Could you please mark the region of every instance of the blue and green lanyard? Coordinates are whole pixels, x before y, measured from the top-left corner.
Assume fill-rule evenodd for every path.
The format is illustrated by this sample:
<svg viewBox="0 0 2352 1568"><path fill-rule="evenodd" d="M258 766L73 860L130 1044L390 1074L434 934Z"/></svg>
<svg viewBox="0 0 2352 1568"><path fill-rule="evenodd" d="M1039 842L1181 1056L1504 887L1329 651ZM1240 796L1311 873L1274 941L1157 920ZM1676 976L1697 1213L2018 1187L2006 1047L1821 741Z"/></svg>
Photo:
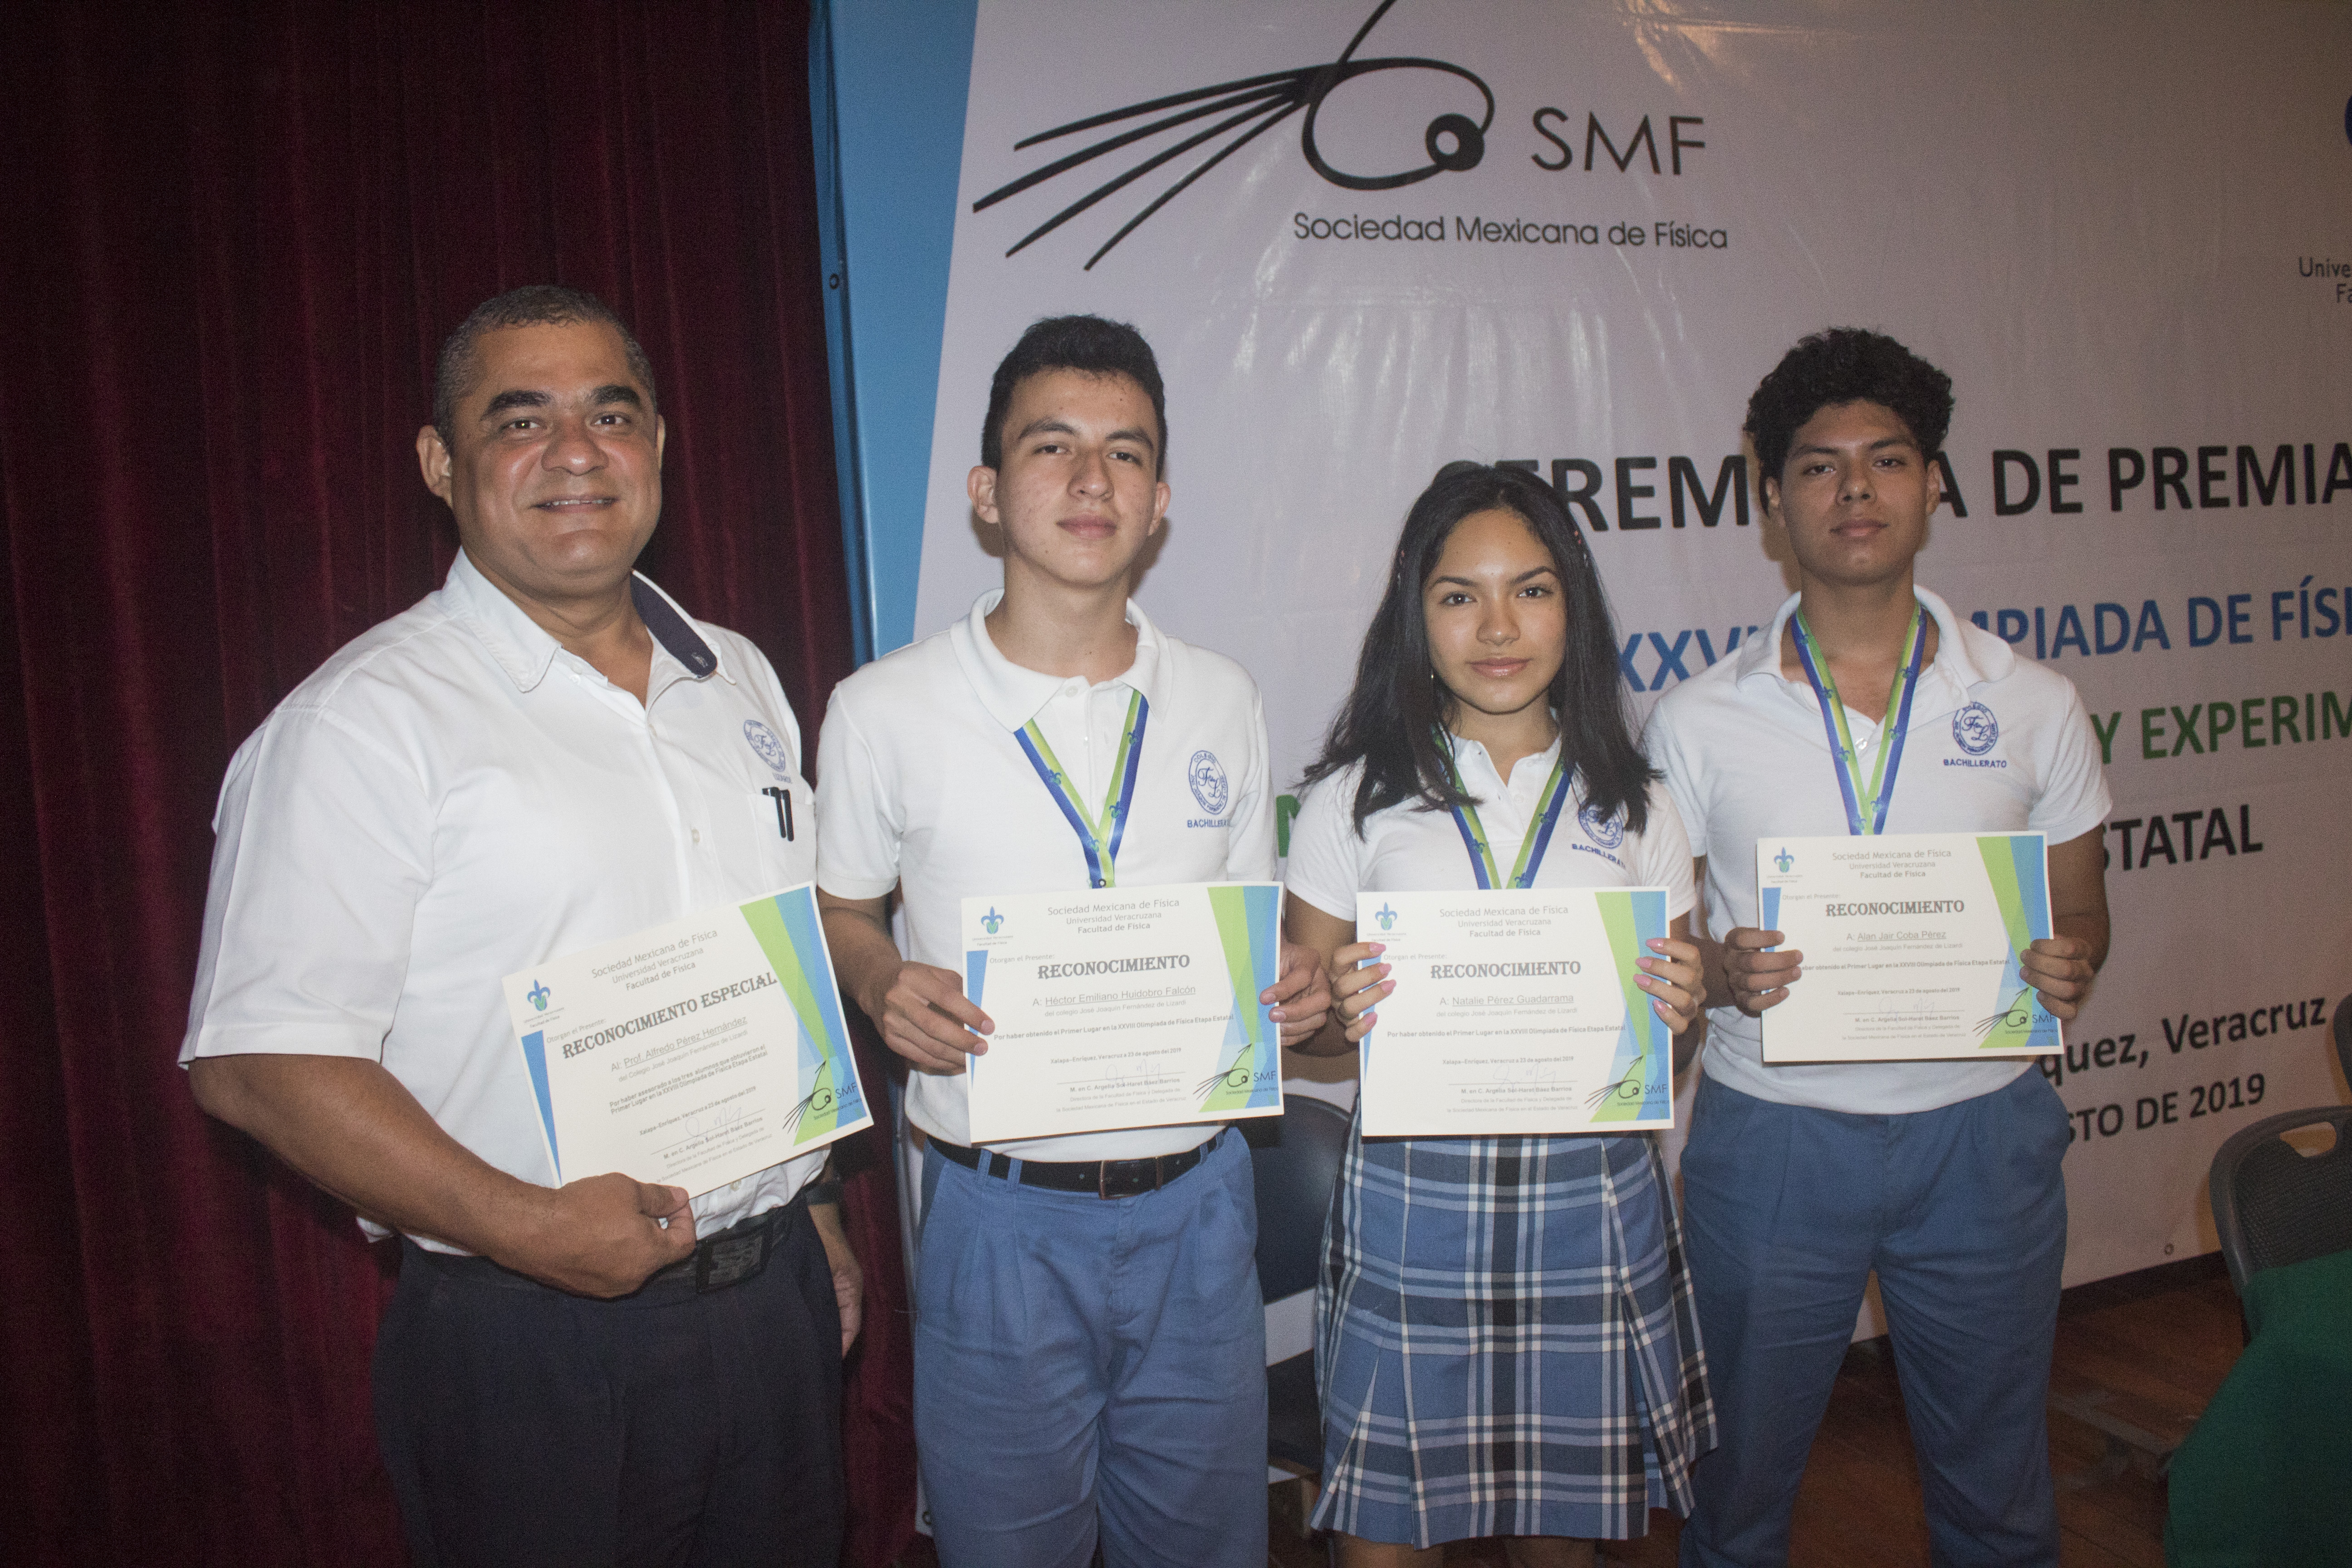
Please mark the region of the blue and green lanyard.
<svg viewBox="0 0 2352 1568"><path fill-rule="evenodd" d="M1116 885L1116 861L1135 787L1149 707L1140 690L1132 693L1123 731L1111 770L1112 782L1098 818L1088 812L1074 795L1067 777L1034 717L1013 734L1079 838L1087 858L1092 888L1101 889Z"/></svg>
<svg viewBox="0 0 2352 1568"><path fill-rule="evenodd" d="M1539 797L1529 828L1519 847L1508 882L1503 881L1489 841L1475 807L1465 801L1451 809L1463 838L1480 889L1531 888L1570 789L1563 756L1557 760ZM1457 794L1467 795L1454 763L1451 735L1444 737L1449 774Z"/></svg>
<svg viewBox="0 0 2352 1568"><path fill-rule="evenodd" d="M1821 656L1800 610L1793 618L1797 650L1822 711L1852 835L1867 837L1883 833L1900 763L1917 681L1924 661L1928 623L1916 599L1906 637L1911 651L1890 689L1878 758L1871 777L1864 782L1842 700L1825 656Z"/></svg>

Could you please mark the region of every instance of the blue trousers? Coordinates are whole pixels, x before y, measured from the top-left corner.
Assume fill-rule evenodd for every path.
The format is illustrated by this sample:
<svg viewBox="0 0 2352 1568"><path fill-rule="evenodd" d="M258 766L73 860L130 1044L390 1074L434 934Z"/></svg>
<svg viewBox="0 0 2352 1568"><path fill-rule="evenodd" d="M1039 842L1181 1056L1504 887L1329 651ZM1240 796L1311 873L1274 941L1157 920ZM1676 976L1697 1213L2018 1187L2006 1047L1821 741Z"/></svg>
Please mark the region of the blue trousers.
<svg viewBox="0 0 2352 1568"><path fill-rule="evenodd" d="M1790 1521L1806 1459L1854 1324L1868 1272L1876 1269L1923 1484L1934 1563L1942 1566L2057 1564L2059 1539L2044 1415L2067 1222L2060 1164L2069 1140L2069 1118L2042 1074L2028 1070L2001 1090L1931 1111L1862 1116L1766 1102L1703 1079L1682 1163L1688 1256L1720 1427L1720 1447L1694 1468L1696 1504L1681 1534L1682 1568L1763 1568L1788 1563Z"/></svg>
<svg viewBox="0 0 2352 1568"><path fill-rule="evenodd" d="M928 1151L915 1332L915 1420L924 1490L943 1568L1087 1568L1099 1533L1108 1568L1262 1568L1266 1548L1266 1434L1264 1312L1255 1265L1255 1217L1250 1159L1242 1139L1231 1135L1197 1167L1159 1191L1120 1200L1047 1191L977 1173Z"/></svg>

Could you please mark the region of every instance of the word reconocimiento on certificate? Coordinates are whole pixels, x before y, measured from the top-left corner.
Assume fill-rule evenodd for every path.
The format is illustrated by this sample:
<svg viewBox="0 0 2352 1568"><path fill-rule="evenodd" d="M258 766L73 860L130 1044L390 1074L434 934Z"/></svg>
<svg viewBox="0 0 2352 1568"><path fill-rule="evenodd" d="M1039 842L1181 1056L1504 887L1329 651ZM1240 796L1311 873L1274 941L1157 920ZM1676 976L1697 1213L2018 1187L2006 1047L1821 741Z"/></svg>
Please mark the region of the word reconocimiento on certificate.
<svg viewBox="0 0 2352 1568"><path fill-rule="evenodd" d="M1851 919L1884 916L1910 916L1962 913L1967 910L1966 900L1958 899L1890 901L1830 902L1822 906L1823 916L1833 919Z"/></svg>
<svg viewBox="0 0 2352 1568"><path fill-rule="evenodd" d="M1142 973L1189 968L1192 961L1188 953L1170 954L1037 964L1035 973L1039 981L1080 978L1110 974Z"/></svg>
<svg viewBox="0 0 2352 1568"><path fill-rule="evenodd" d="M1486 979L1577 975L1582 973L1582 963L1573 960L1497 963L1433 963L1426 972L1429 980Z"/></svg>
<svg viewBox="0 0 2352 1568"><path fill-rule="evenodd" d="M780 984L774 973L755 975L656 1010L634 1019L596 1031L562 1044L560 1054L567 1059L650 1028L656 1028L709 1006L713 1006Z"/></svg>

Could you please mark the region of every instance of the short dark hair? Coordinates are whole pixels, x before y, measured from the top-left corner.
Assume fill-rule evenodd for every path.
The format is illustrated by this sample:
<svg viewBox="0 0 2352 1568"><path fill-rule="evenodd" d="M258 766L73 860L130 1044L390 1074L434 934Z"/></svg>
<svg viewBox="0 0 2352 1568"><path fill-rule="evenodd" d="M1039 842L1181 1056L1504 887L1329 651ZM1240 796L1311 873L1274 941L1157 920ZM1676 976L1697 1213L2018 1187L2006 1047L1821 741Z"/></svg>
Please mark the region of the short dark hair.
<svg viewBox="0 0 2352 1568"><path fill-rule="evenodd" d="M558 285L534 284L510 289L478 304L443 342L436 364L432 409L433 423L446 446L452 443L456 405L478 384L479 364L476 350L479 339L488 331L517 327L594 322L611 326L621 337L630 372L642 384L650 405L656 401L653 372L645 352L621 318L599 299L585 291Z"/></svg>
<svg viewBox="0 0 2352 1568"><path fill-rule="evenodd" d="M1379 810L1410 800L1430 810L1472 803L1456 784L1437 735L1453 719L1457 700L1435 677L1423 594L1455 527L1475 513L1498 509L1517 516L1549 552L1560 580L1568 626L1564 658L1546 697L1559 723L1562 762L1588 805L1606 820L1621 814L1636 833L1647 824L1647 785L1655 776L1636 741L1622 675L1613 622L1591 552L1555 488L1522 469L1461 461L1445 465L1412 506L1395 549L1386 592L1365 634L1354 684L1303 784L1312 784L1360 760L1365 765L1351 807L1357 831Z"/></svg>
<svg viewBox="0 0 2352 1568"><path fill-rule="evenodd" d="M1759 383L1748 403L1744 428L1756 448L1759 494L1765 478L1779 482L1797 430L1823 408L1855 402L1872 402L1890 409L1905 425L1927 458L1941 450L1954 408L1950 377L1891 337L1860 328L1833 328L1802 338Z"/></svg>
<svg viewBox="0 0 2352 1568"><path fill-rule="evenodd" d="M1135 327L1088 313L1041 319L1029 327L995 369L982 436L981 462L992 470L1003 468L1003 430L1017 384L1030 376L1060 369L1095 375L1126 375L1149 395L1159 429L1155 445L1155 477L1164 476L1167 454L1167 426L1163 384L1151 347Z"/></svg>

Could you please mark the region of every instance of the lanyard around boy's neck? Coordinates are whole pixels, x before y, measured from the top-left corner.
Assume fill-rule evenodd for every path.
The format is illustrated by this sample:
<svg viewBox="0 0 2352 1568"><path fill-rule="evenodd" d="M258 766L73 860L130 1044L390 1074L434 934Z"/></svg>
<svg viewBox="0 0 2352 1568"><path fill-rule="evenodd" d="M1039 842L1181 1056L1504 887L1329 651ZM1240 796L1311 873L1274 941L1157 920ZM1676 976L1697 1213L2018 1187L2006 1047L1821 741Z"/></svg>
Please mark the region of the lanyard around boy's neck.
<svg viewBox="0 0 2352 1568"><path fill-rule="evenodd" d="M1148 703L1139 689L1132 693L1119 744L1110 772L1111 781L1099 818L1091 816L1072 792L1068 779L1034 718L1014 732L1026 755L1078 837L1086 855L1092 888L1100 889L1116 885L1116 861L1137 778L1142 740L1148 718Z"/></svg>
<svg viewBox="0 0 2352 1568"><path fill-rule="evenodd" d="M1531 888L1569 792L1564 744L1537 804L1507 882L1503 881L1491 846L1475 806L1465 800L1451 809L1464 841L1480 889ZM1449 774L1456 793L1467 795L1453 760L1453 740L1450 734L1443 736Z"/></svg>
<svg viewBox="0 0 2352 1568"><path fill-rule="evenodd" d="M1911 645L1907 661L1898 669L1889 691L1877 759L1871 778L1864 782L1842 700L1826 657L1820 654L1800 609L1792 618L1798 654L1821 708L1852 835L1869 836L1883 833L1898 772L1916 689L1924 660L1928 622L1916 598L1906 640Z"/></svg>

